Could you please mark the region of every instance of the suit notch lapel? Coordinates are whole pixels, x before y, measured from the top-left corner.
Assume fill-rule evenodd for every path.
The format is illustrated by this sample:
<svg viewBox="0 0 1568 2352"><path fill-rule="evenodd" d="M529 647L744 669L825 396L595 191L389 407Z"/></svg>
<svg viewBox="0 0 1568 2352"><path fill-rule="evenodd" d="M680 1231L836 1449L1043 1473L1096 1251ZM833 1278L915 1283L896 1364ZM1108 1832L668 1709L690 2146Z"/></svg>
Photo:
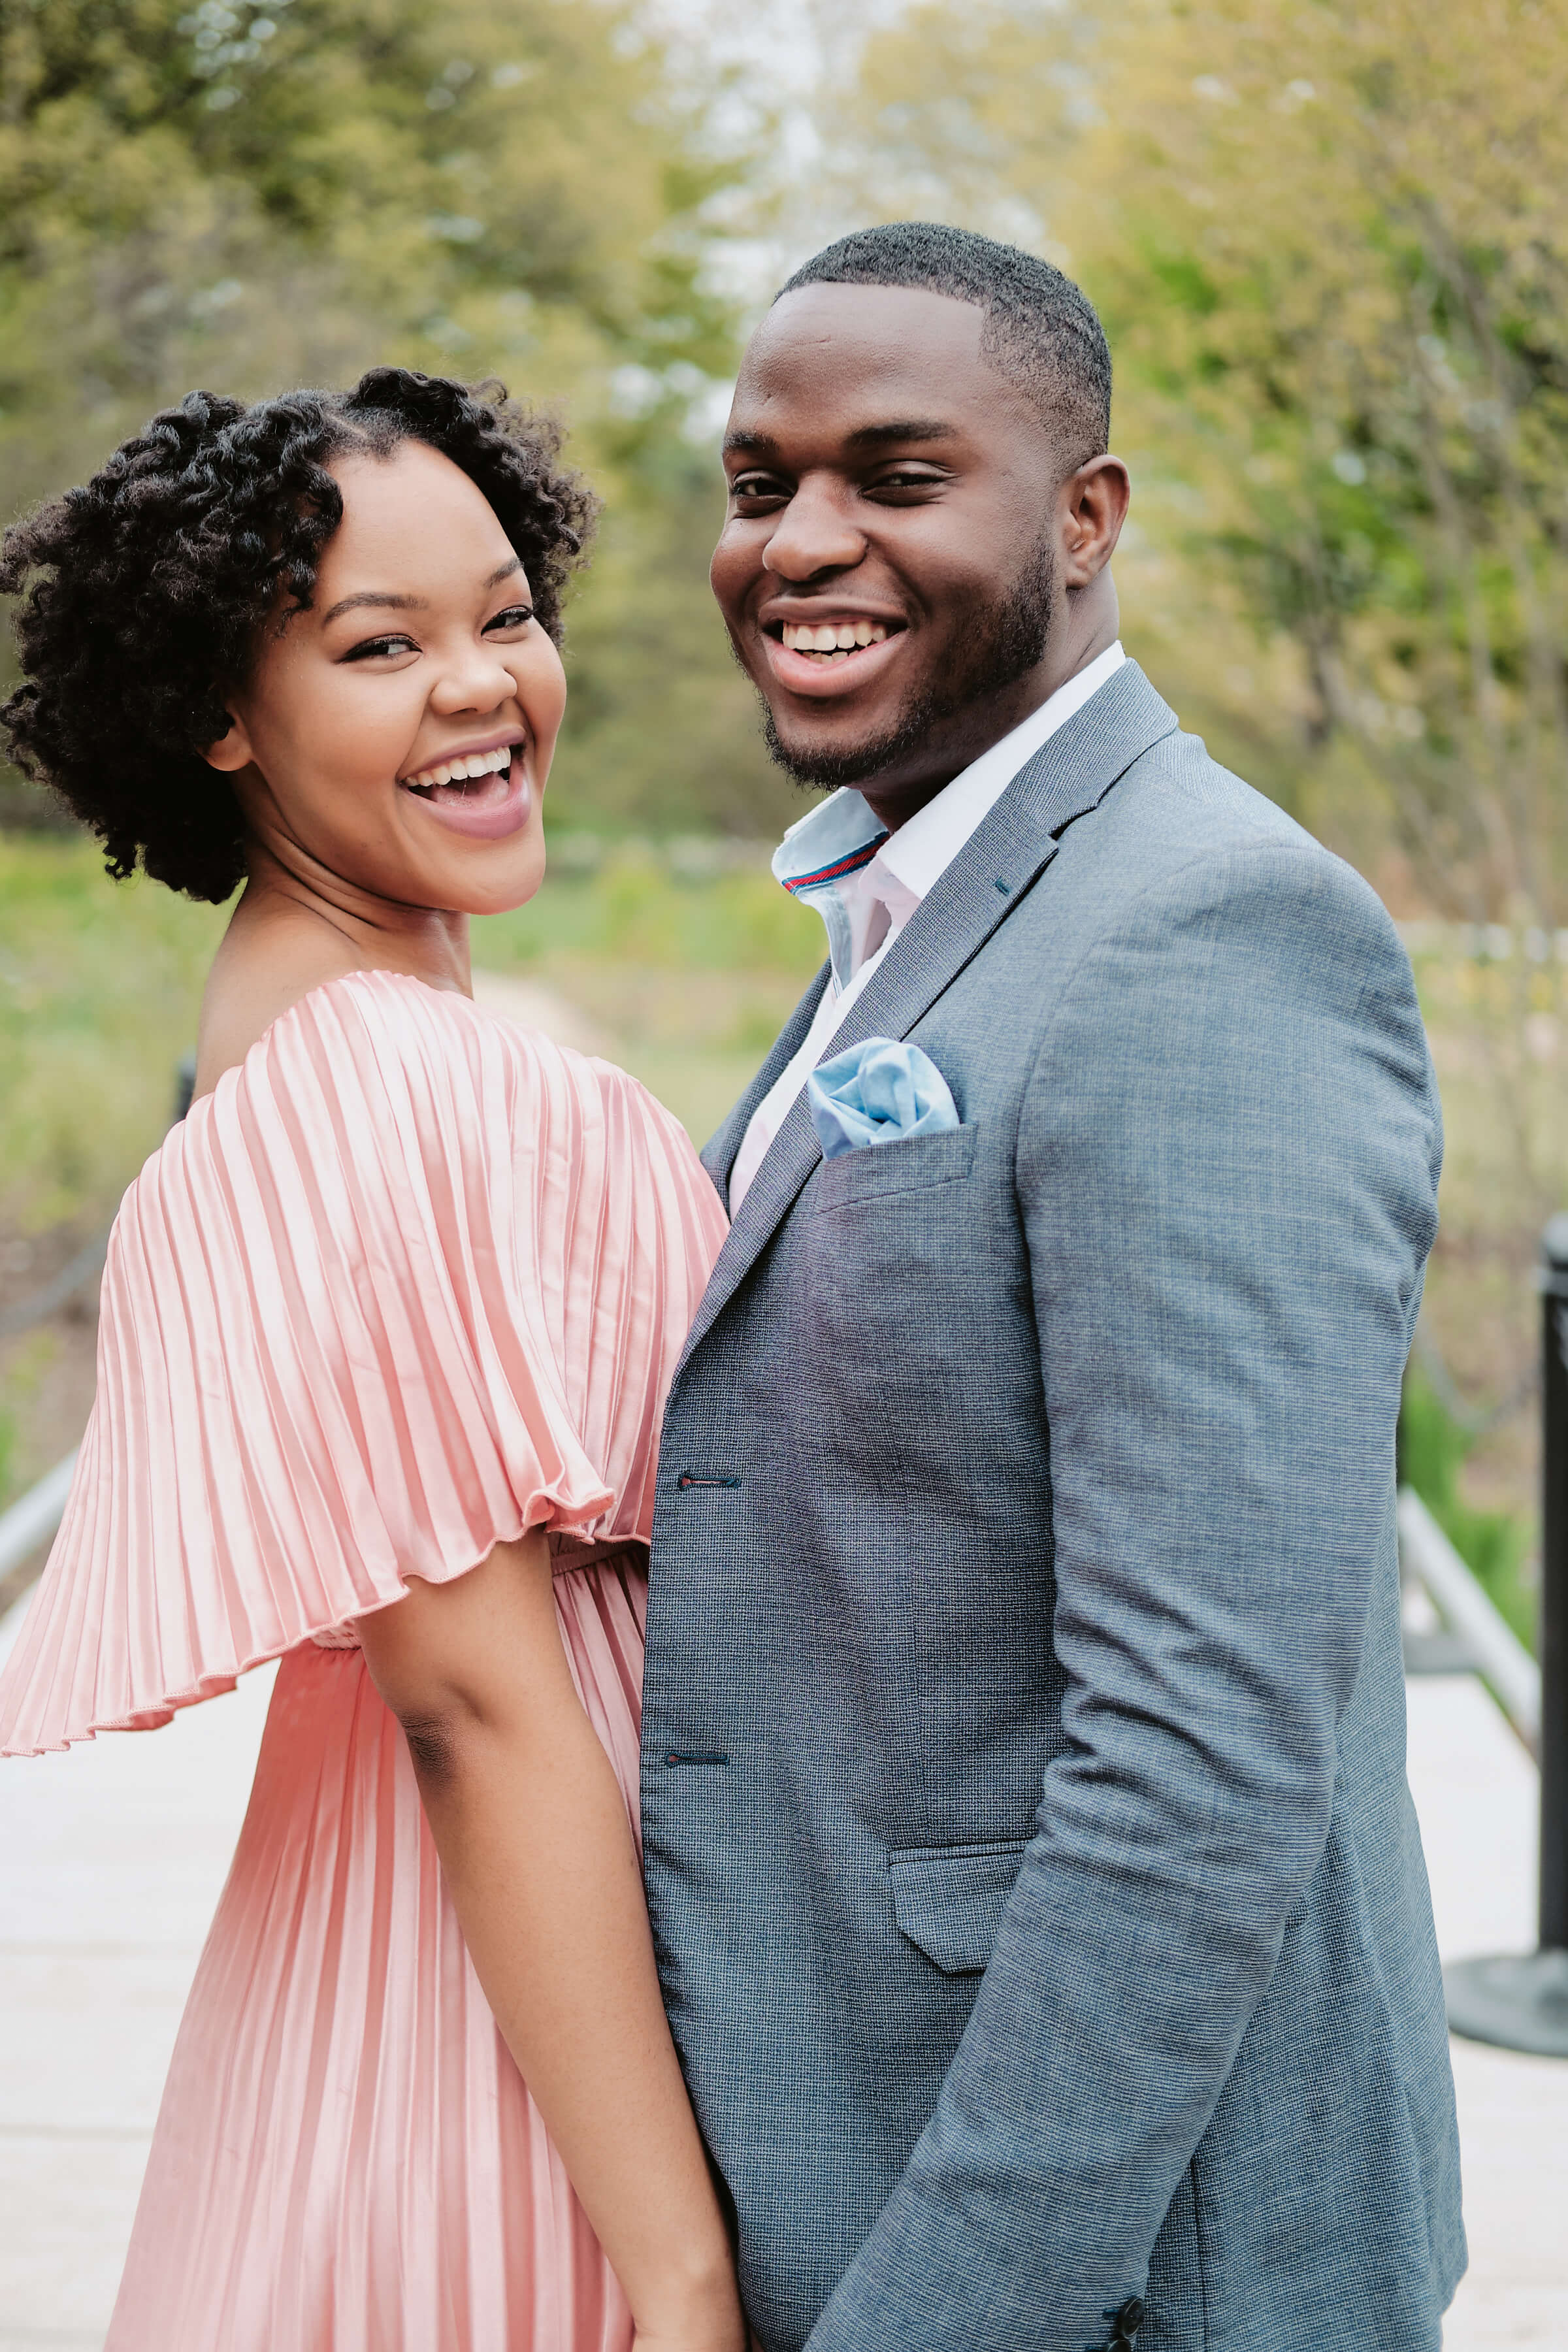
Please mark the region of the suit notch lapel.
<svg viewBox="0 0 1568 2352"><path fill-rule="evenodd" d="M969 846L982 848L981 866L975 868L968 851L942 876L902 932L831 1040L834 1051L844 1051L868 1035L905 1036L1003 920L1056 853L1057 842L1021 810L1004 813L1005 794ZM734 1217L679 1360L682 1368L770 1241L822 1155L804 1089L773 1138ZM721 1133L727 1148L724 1184L752 1109L767 1090L755 1087ZM763 1066L770 1087L788 1059L787 1055ZM712 1174L720 1137L704 1158ZM801 1026L791 1053L805 1033Z"/></svg>
<svg viewBox="0 0 1568 2352"><path fill-rule="evenodd" d="M1058 852L1060 835L1074 820L1096 807L1142 751L1177 729L1179 721L1131 660L1020 771L910 919L830 1042L837 1053L873 1034L905 1038L1036 883ZM677 1368L677 1377L762 1254L822 1156L804 1090L771 1143L735 1215ZM802 1042L821 996L821 987L809 991L749 1090L702 1155L722 1194L750 1118Z"/></svg>
<svg viewBox="0 0 1568 2352"><path fill-rule="evenodd" d="M781 1031L755 1077L700 1152L701 1161L728 1208L728 1188L734 1163L751 1119L805 1040L829 980L830 965L824 963Z"/></svg>

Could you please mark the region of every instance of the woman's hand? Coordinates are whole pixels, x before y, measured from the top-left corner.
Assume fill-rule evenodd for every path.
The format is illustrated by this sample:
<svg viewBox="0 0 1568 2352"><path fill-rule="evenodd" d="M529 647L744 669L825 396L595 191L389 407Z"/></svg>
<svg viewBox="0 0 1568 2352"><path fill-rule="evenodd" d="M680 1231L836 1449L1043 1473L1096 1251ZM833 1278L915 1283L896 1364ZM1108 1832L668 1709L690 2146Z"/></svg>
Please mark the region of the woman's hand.
<svg viewBox="0 0 1568 2352"><path fill-rule="evenodd" d="M694 2319L689 2325L650 2331L638 2328L635 2331L633 2352L744 2352L751 2340L737 2303L734 2319L726 2325L720 2326L710 2319Z"/></svg>
<svg viewBox="0 0 1568 2352"><path fill-rule="evenodd" d="M688 2325L663 2326L654 2330L636 2329L632 2352L746 2352L749 2346L755 2347L736 2303L733 2318L722 2324L708 2316L695 2316Z"/></svg>
<svg viewBox="0 0 1568 2352"><path fill-rule="evenodd" d="M634 2352L746 2352L752 2342L742 2309L726 2239L683 2277L652 2286L637 2305Z"/></svg>

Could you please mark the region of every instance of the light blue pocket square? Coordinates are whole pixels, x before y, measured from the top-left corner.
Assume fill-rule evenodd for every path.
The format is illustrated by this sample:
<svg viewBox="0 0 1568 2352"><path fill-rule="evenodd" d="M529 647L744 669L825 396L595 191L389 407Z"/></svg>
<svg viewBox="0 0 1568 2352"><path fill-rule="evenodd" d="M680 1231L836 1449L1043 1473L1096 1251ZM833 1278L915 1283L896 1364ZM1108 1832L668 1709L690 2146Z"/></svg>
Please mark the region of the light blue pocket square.
<svg viewBox="0 0 1568 2352"><path fill-rule="evenodd" d="M806 1088L811 1115L826 1160L831 1160L863 1148L957 1129L961 1122L951 1093L937 1066L918 1045L872 1036L819 1065L808 1076Z"/></svg>

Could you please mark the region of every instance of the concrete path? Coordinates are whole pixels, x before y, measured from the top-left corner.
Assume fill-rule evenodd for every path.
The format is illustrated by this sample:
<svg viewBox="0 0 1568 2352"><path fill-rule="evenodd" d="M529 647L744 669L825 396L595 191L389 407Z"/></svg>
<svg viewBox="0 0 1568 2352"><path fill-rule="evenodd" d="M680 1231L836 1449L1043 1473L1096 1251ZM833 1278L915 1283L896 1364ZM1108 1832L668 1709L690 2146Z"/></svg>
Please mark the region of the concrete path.
<svg viewBox="0 0 1568 2352"><path fill-rule="evenodd" d="M1460 2121L1469 2267L1445 2326L1445 2352L1568 2352L1568 2061L1539 2061L1456 2039L1451 2043ZM1440 1944L1446 1959L1479 1953L1530 1949L1536 1941L1538 1785L1534 1766L1480 1685L1470 1677L1440 1675L1407 1685L1410 1780L1421 1821Z"/></svg>
<svg viewBox="0 0 1568 2352"><path fill-rule="evenodd" d="M471 973L474 999L479 1005L525 1029L539 1031L557 1043L588 1055L606 1053L608 1043L587 1015L557 992L526 976L477 968Z"/></svg>
<svg viewBox="0 0 1568 2352"><path fill-rule="evenodd" d="M271 1679L269 1669L154 1734L111 1736L63 1755L0 1767L0 2352L100 2352L165 2066L184 1996L242 1814ZM1472 2265L1446 2331L1447 2352L1568 2351L1568 2068L1455 2043ZM1445 1954L1526 1947L1532 1941L1535 1776L1524 1754L1477 1684L1447 1676L1411 1685L1411 1762ZM0 1632L1 1653L20 1620L16 1612Z"/></svg>
<svg viewBox="0 0 1568 2352"><path fill-rule="evenodd" d="M184 2000L238 1832L275 1669L246 1677L232 1696L185 1711L157 1733L111 1735L57 1755L0 1765L0 2352L100 2352L115 2293L163 2082ZM9 1647L26 1601L0 1629L0 1655Z"/></svg>

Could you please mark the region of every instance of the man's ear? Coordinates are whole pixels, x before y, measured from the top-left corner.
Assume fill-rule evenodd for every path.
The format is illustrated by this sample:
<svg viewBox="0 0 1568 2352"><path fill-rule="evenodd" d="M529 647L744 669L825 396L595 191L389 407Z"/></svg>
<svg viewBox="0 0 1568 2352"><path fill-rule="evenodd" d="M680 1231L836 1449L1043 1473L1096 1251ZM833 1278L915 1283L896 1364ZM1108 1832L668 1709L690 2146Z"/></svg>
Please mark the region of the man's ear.
<svg viewBox="0 0 1568 2352"><path fill-rule="evenodd" d="M1106 566L1116 546L1130 505L1131 485L1127 466L1121 459L1106 453L1091 459L1062 485L1062 522L1064 537L1063 584L1068 591L1088 587Z"/></svg>
<svg viewBox="0 0 1568 2352"><path fill-rule="evenodd" d="M224 772L236 773L253 762L254 751L247 730L242 719L231 712L228 730L226 733L200 750L200 756L215 769Z"/></svg>

